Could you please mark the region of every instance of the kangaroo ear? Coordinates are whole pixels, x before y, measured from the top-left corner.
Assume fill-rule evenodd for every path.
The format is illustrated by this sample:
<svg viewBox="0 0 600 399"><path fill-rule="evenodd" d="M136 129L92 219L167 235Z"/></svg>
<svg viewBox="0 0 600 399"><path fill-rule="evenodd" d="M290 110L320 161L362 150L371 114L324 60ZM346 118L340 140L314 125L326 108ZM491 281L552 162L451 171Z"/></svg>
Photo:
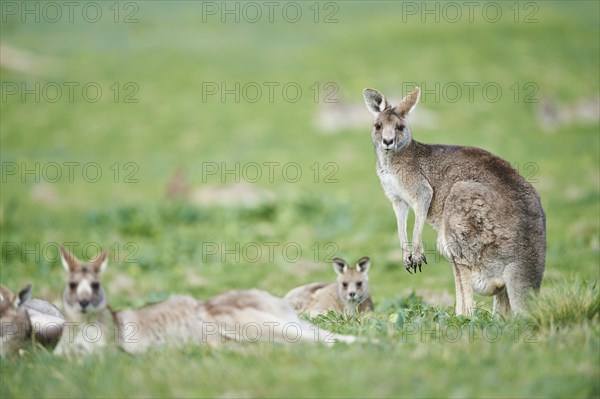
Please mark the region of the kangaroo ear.
<svg viewBox="0 0 600 399"><path fill-rule="evenodd" d="M23 289L19 292L17 297L17 301L15 301L15 307L19 307L23 306L26 302L30 300L31 298L32 285L30 284Z"/></svg>
<svg viewBox="0 0 600 399"><path fill-rule="evenodd" d="M334 270L338 275L342 275L344 273L348 270L348 266L345 261L339 258L334 258L333 261L333 266Z"/></svg>
<svg viewBox="0 0 600 399"><path fill-rule="evenodd" d="M370 268L370 258L368 257L363 257L358 261L356 266L357 270L363 274L367 274Z"/></svg>
<svg viewBox="0 0 600 399"><path fill-rule="evenodd" d="M93 268L96 273L100 274L106 269L108 262L108 251L104 250L94 258L91 262L91 264Z"/></svg>
<svg viewBox="0 0 600 399"><path fill-rule="evenodd" d="M411 93L406 96L396 108L397 112L402 116L408 116L414 109L419 100L420 94L420 87L416 87Z"/></svg>
<svg viewBox="0 0 600 399"><path fill-rule="evenodd" d="M374 114L376 117L382 112L389 107L389 105L382 93L374 89L367 88L363 90L363 94L366 105L370 112Z"/></svg>
<svg viewBox="0 0 600 399"><path fill-rule="evenodd" d="M60 248L61 254L61 261L64 268L68 273L72 271L78 266L79 262L75 256L71 253L63 246L61 244Z"/></svg>

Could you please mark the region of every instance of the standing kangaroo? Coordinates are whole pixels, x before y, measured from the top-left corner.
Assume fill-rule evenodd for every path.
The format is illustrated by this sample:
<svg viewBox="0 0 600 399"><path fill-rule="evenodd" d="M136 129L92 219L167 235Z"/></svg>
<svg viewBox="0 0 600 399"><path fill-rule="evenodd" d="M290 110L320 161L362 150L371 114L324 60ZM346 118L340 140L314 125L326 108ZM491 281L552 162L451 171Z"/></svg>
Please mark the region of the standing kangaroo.
<svg viewBox="0 0 600 399"><path fill-rule="evenodd" d="M509 163L482 149L469 147L424 144L413 140L406 118L418 102L420 91L417 87L396 106L391 106L380 92L366 88L363 93L367 108L376 116L371 133L376 155L376 169L385 193L392 203L396 218L404 265L409 273L426 262L421 239L426 218L438 233L437 248L453 265L456 293L456 314L464 315L472 312L475 307L473 292L494 297L493 311L504 314L522 313L529 289L539 290L544 272L545 252L545 215L536 191ZM406 233L409 207L415 212L415 220L411 246Z"/></svg>
<svg viewBox="0 0 600 399"><path fill-rule="evenodd" d="M151 348L164 345L179 346L186 344L207 344L215 346L228 341L245 342L269 341L274 342L319 342L329 344L336 340L348 343L354 342L357 338L328 332L300 319L290 305L266 292L258 290L230 291L201 302L189 296L173 296L161 302L137 308L114 311L109 307L106 293L101 284L101 274L108 264L107 251L89 262L82 262L61 246L63 267L68 271L67 285L64 292L63 299L67 320L61 339L54 352L59 355L71 353L82 354L95 352L100 348L114 344L129 353L141 353Z"/></svg>
<svg viewBox="0 0 600 399"><path fill-rule="evenodd" d="M367 256L357 261L356 268L350 268L346 262L339 258L333 259L333 268L337 275L337 281L333 283L313 283L294 288L287 293L284 298L300 313L309 313L311 317L331 311L339 313L347 312L352 314L373 309L368 280L368 272L370 268L370 260Z"/></svg>

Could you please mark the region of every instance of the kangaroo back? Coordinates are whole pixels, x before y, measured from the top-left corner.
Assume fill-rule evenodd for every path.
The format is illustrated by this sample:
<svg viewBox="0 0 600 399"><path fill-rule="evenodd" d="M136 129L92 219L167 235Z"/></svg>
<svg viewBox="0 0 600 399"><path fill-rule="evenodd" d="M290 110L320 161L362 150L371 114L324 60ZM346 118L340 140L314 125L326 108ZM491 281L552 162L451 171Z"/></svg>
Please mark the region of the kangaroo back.
<svg viewBox="0 0 600 399"><path fill-rule="evenodd" d="M284 299L299 313L307 313L314 317L319 314L326 313L330 310L337 312L343 312L343 306L339 298L337 290L337 283L332 283L316 282L294 288L284 295Z"/></svg>
<svg viewBox="0 0 600 399"><path fill-rule="evenodd" d="M203 335L204 328L203 321L200 316L201 304L190 296L173 296L161 302L134 309L125 309L115 312L115 316L119 330L118 342L121 348L130 353L142 353L153 347L160 346L179 346L189 344L204 344Z"/></svg>
<svg viewBox="0 0 600 399"><path fill-rule="evenodd" d="M207 300L204 304L202 318L210 323L212 343L222 343L228 340L239 342L260 342L294 343L299 342L332 344L336 341L351 343L355 341L355 337L332 333L299 318L293 308L285 301L261 290L246 290L244 291L230 291Z"/></svg>

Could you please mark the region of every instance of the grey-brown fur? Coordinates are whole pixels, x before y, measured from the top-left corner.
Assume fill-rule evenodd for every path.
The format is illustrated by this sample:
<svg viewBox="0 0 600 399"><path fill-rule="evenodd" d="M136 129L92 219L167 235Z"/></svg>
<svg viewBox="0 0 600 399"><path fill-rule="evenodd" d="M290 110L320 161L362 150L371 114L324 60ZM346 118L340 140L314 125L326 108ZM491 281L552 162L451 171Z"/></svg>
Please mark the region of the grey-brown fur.
<svg viewBox="0 0 600 399"><path fill-rule="evenodd" d="M545 257L545 216L539 197L533 187L507 162L482 149L456 146L423 144L413 140L406 118L418 101L420 91L418 87L397 106L391 107L380 92L365 88L364 95L368 109L376 116L371 135L376 152L376 170L386 194L392 203L396 215L399 237L403 252L403 261L408 271L419 269L426 260L422 243L422 230L426 219L438 231L437 249L452 262L456 288L456 314L468 314L475 306L472 293L494 296L494 311L505 314L523 312L525 298L529 290L539 290L543 276ZM415 212L415 223L411 243L407 239L406 220L409 208Z"/></svg>
<svg viewBox="0 0 600 399"><path fill-rule="evenodd" d="M165 346L179 346L187 344L203 344L202 330L203 324L198 314L201 304L193 298L188 296L177 295L160 302L139 308L132 308L120 310L113 313L119 332L118 345L128 353L142 353L154 347Z"/></svg>
<svg viewBox="0 0 600 399"><path fill-rule="evenodd" d="M106 268L107 256L106 252L88 263L81 262L62 247L63 263L68 275L63 301L68 319L64 332L55 353L59 354L74 353L92 353L105 346L117 346L129 353L139 353L161 346L180 346L186 344L208 344L213 346L233 341L238 342L297 342L295 332L301 333L297 341L331 343L336 340L344 342L354 342L355 337L345 336L321 330L306 321L299 319L294 310L283 300L261 290L230 291L201 302L189 296L173 296L161 302L142 307L112 311L108 305L107 295L102 287L100 274ZM86 328L93 333L97 330L101 330L101 338L92 342L84 336Z"/></svg>
<svg viewBox="0 0 600 399"><path fill-rule="evenodd" d="M31 297L31 285L27 286L16 295L12 294L5 286L0 285L0 329L1 341L0 356L13 353L34 343L51 348L56 345L61 336L64 319L61 312L53 305L46 301Z"/></svg>
<svg viewBox="0 0 600 399"><path fill-rule="evenodd" d="M0 357L2 357L16 353L19 349L23 348L26 343L30 341L32 331L30 319L25 307L26 302L31 298L31 285L27 286L16 295L11 292L4 286L0 284Z"/></svg>
<svg viewBox="0 0 600 399"><path fill-rule="evenodd" d="M161 302L136 309L126 309L114 312L109 306L107 296L102 284L101 275L108 263L107 252L103 252L96 258L88 262L82 262L61 246L63 266L68 273L67 282L63 296L63 303L67 320L61 340L55 350L55 354L83 354L92 353L106 346L116 346L130 353L141 353L153 347L165 345L180 345L188 343L201 343L202 322L197 316L199 305L193 298L184 296L173 296Z"/></svg>
<svg viewBox="0 0 600 399"><path fill-rule="evenodd" d="M24 304L30 319L32 327L32 331L36 342L47 348L53 348L60 340L64 323L64 316L56 306L49 302L38 298L32 298Z"/></svg>
<svg viewBox="0 0 600 399"><path fill-rule="evenodd" d="M333 267L338 279L333 283L313 283L294 288L283 297L300 313L307 313L314 316L332 311L338 313L355 313L373 310L373 305L370 295L370 289L368 281L368 272L370 268L370 261L367 256L359 260L355 268L350 268L344 260L337 258L333 260Z"/></svg>
<svg viewBox="0 0 600 399"><path fill-rule="evenodd" d="M332 344L336 341L348 343L355 342L356 337L337 334L321 329L307 321L300 319L292 307L284 300L276 297L265 291L253 289L252 290L230 291L216 296L204 302L201 317L208 323L207 328L217 328L219 336L211 335L212 342L228 340L253 342L262 341L285 343L294 343L299 342Z"/></svg>

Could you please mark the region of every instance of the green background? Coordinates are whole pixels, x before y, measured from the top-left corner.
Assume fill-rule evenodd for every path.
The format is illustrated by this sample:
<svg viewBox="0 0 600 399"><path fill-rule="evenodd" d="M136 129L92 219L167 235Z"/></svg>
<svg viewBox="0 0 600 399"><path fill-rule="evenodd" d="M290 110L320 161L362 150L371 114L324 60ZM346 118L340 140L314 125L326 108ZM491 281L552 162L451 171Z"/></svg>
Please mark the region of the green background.
<svg viewBox="0 0 600 399"><path fill-rule="evenodd" d="M239 397L524 396L598 396L600 356L598 309L579 318L574 309L589 296L598 303L600 191L598 116L599 76L599 4L593 1L477 2L471 12L462 2L275 2L271 13L263 2L142 1L78 3L70 17L67 6L59 2L60 18L46 2L1 2L2 54L0 120L2 283L15 291L32 282L35 295L59 303L65 276L56 253L58 243L71 243L80 258L92 258L100 247L112 251L105 280L113 307L137 306L183 292L201 299L231 289L259 287L280 296L299 284L334 279L329 260L335 255L352 262L365 255L372 257L370 282L376 313L358 318L326 317L315 321L330 329L380 338L379 344L340 345L333 348L256 345L239 350L195 348L130 357L117 352L76 361L57 359L39 349L1 363L2 397L135 396ZM482 338L481 329L472 343L465 333L458 342L434 341L419 333L407 336L399 317L432 329L452 323L482 328L495 322L484 312L470 320L451 315L454 286L451 266L435 250L435 232L427 225L424 236L429 263L418 276L408 275L402 267L394 214L375 174L369 113L363 105L362 88L375 87L397 101L415 84L424 91L414 115L413 137L420 142L480 146L511 162L538 190L547 216L547 262L540 303L553 303L535 324L535 343L526 343L521 329L516 343L507 332L511 322L501 321L504 334L497 343ZM243 190L209 202L201 200L231 189L239 181ZM318 121L323 114L333 118L331 130ZM483 309L491 310L491 298L477 297ZM557 314L560 305L568 309L563 324ZM25 52L25 62L13 54Z"/></svg>

